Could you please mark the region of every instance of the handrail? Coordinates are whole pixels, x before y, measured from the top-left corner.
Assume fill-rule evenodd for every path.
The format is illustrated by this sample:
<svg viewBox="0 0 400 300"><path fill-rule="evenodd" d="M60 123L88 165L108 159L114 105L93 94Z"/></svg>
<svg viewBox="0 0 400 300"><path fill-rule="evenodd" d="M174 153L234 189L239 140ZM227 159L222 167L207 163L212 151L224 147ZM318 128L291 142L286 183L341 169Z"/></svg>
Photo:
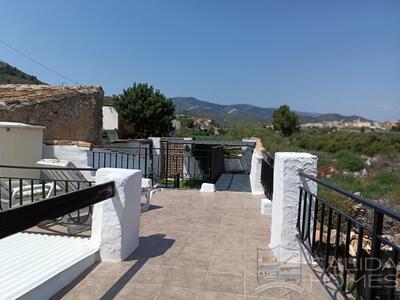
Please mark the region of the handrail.
<svg viewBox="0 0 400 300"><path fill-rule="evenodd" d="M89 206L115 196L115 185L114 181L101 184L65 194L13 208L0 212L0 239L25 230L30 228L36 225L40 222L49 219L54 219L75 211Z"/></svg>
<svg viewBox="0 0 400 300"><path fill-rule="evenodd" d="M0 179L8 179L17 180L21 180L32 181L30 180L37 181L54 182L54 181L61 182L65 182L82 183L95 183L95 181L81 180L60 179L54 179L48 178L50 179L44 178L38 178L20 177L14 177L4 176L0 176Z"/></svg>
<svg viewBox="0 0 400 300"><path fill-rule="evenodd" d="M342 190L334 185L323 181L314 176L309 175L303 172L299 172L300 176L308 179L313 181L334 191L347 197L348 197L357 202L367 206L393 219L400 221L400 213L390 208L384 206L376 202L376 201L361 197L347 191Z"/></svg>
<svg viewBox="0 0 400 300"><path fill-rule="evenodd" d="M29 166L24 166L6 165L0 165L0 168L7 168L20 169L39 170L63 170L82 171L97 171L97 169L95 168L74 168L56 167L47 167Z"/></svg>

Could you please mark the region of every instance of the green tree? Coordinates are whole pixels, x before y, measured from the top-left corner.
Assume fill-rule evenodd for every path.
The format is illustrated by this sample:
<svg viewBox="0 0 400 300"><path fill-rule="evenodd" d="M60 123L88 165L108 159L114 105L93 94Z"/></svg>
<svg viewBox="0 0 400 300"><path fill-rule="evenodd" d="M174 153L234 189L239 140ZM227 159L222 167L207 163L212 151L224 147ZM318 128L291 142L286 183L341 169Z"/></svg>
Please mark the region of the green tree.
<svg viewBox="0 0 400 300"><path fill-rule="evenodd" d="M289 106L285 105L283 105L274 111L273 116L273 126L275 130L279 130L284 136L289 136L293 134L295 132L299 131L299 117L295 113L290 111Z"/></svg>
<svg viewBox="0 0 400 300"><path fill-rule="evenodd" d="M172 122L174 118L175 107L172 101L167 99L162 93L146 83L134 83L133 86L123 90L122 94L113 96L113 103L120 117L128 124L135 128L135 137L140 138L151 136L167 136L173 131Z"/></svg>

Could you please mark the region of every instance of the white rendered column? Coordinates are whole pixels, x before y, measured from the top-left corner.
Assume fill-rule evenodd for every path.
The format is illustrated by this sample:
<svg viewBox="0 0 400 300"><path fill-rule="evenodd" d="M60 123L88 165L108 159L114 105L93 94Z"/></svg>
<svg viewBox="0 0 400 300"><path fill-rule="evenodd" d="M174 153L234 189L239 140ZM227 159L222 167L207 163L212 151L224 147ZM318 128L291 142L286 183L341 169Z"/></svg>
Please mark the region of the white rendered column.
<svg viewBox="0 0 400 300"><path fill-rule="evenodd" d="M254 149L252 156L250 173L249 178L250 176L250 182L251 190L253 195L260 195L264 194L264 189L261 183L261 173L263 156L264 154L256 149Z"/></svg>
<svg viewBox="0 0 400 300"><path fill-rule="evenodd" d="M271 242L270 246L273 250L279 261L291 261L296 262L300 260L300 244L296 237L297 231L296 227L299 201L299 187L304 186L312 193L317 194L317 183L303 178L298 175L299 170L309 175L317 176L317 157L307 153L296 153L284 152L275 154L274 167L274 177L271 226Z"/></svg>
<svg viewBox="0 0 400 300"><path fill-rule="evenodd" d="M115 196L96 204L93 211L92 232L91 241L99 245L101 261L121 261L127 258L139 245L140 204L141 188L141 170L116 169L110 168L101 168L96 173L96 184L107 183L105 182L115 181Z"/></svg>
<svg viewBox="0 0 400 300"><path fill-rule="evenodd" d="M153 147L153 154L152 158L153 168L153 175L155 178L159 178L161 174L161 169L160 171L161 165L161 138L159 137L150 137L148 138L152 141Z"/></svg>

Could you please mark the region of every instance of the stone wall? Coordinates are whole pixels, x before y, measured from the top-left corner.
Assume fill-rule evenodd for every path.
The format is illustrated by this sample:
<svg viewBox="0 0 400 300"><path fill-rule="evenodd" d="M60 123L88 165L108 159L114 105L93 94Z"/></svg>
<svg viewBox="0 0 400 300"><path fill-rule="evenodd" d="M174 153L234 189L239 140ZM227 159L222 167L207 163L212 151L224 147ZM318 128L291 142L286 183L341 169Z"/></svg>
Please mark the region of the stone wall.
<svg viewBox="0 0 400 300"><path fill-rule="evenodd" d="M54 87L43 85L0 85L0 121L4 121L21 122L33 125L41 125L46 127L44 134L44 141L59 140L83 141L96 144L101 142L102 132L102 109L104 92L101 87L84 87L80 86L76 87Z"/></svg>

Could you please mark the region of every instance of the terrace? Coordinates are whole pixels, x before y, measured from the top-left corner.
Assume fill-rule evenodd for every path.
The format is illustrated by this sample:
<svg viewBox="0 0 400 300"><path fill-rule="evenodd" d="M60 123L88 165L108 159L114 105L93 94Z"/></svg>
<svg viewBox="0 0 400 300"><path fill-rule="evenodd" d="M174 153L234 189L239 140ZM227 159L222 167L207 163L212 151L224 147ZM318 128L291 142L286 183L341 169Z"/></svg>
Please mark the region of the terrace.
<svg viewBox="0 0 400 300"><path fill-rule="evenodd" d="M317 179L317 157L306 153L277 153L273 158L258 143L210 144L159 140L138 148L130 144L118 145L118 150L108 147L77 152L71 145L57 152L68 157L83 153L77 161L85 168L77 168L65 161L40 160L33 166L0 166L2 192L0 211L0 249L7 254L7 263L0 270L0 275L7 279L0 282L1 298L24 297L28 299L110 299L115 298L140 299L268 299L301 297L324 298L346 298L381 295L385 299L394 299L398 292L398 274L397 270L399 247L384 236L384 218L400 221L400 214L370 201L341 190ZM374 216L372 224L365 223L342 211L326 198L326 189L339 194L371 210ZM141 211L141 177L148 177L158 186L148 211ZM214 184L218 192L207 192L182 186L181 181ZM369 256L384 264L391 257L394 266L363 269L363 265ZM378 288L359 280L385 275L384 280L378 279ZM32 274L24 279L17 287L13 278L22 274ZM89 180L79 172L88 173ZM316 194L322 190L324 197Z"/></svg>
<svg viewBox="0 0 400 300"><path fill-rule="evenodd" d="M144 299L270 299L280 295L275 291L257 293L256 288L262 284L257 276L257 248L265 249L269 247L271 217L260 215L260 196L253 196L249 193L231 192L218 192L211 194L202 194L197 191L166 190L156 194L152 209L141 215L139 247L126 260L119 264L104 262L99 263L83 276L59 293L55 298L68 299ZM317 299L328 298L328 294L308 266L303 265L301 287L305 288L302 296Z"/></svg>

